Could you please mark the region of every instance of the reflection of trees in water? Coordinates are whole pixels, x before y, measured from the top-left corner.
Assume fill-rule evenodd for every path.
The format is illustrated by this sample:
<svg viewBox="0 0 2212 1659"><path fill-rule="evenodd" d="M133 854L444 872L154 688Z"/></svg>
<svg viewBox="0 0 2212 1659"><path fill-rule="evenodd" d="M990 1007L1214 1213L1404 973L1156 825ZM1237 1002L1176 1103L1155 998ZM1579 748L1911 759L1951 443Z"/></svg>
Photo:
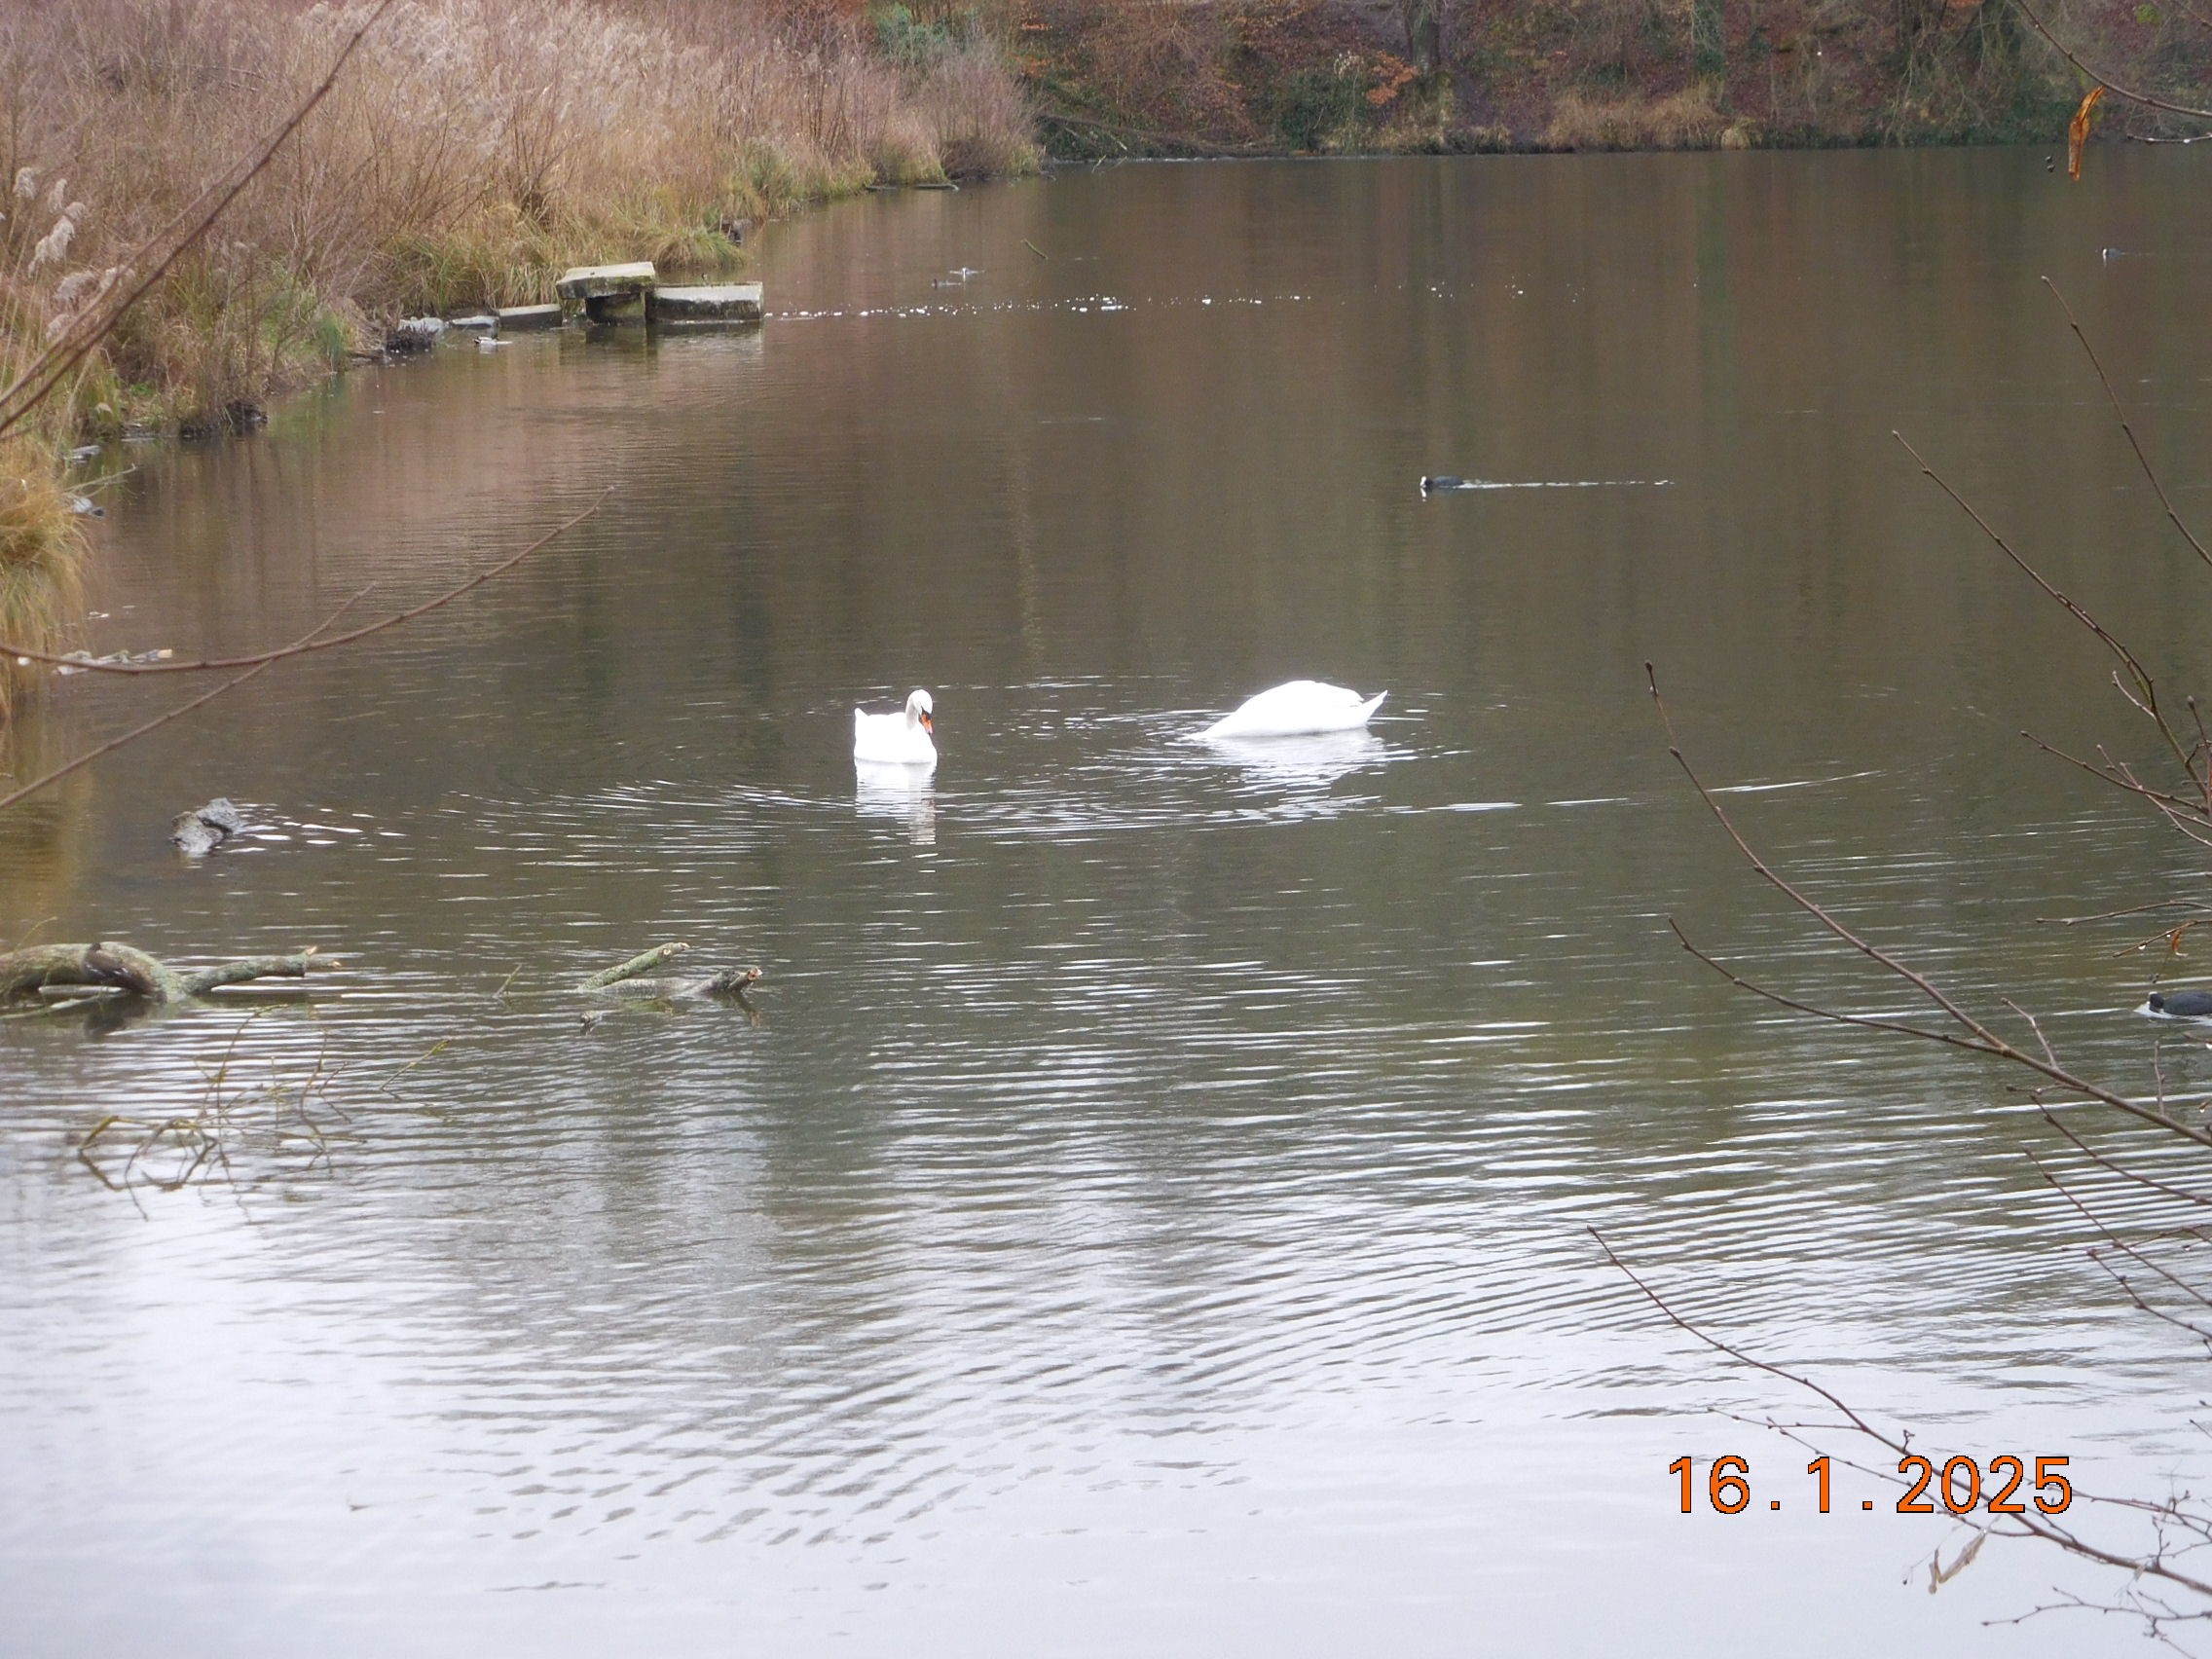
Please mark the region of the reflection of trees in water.
<svg viewBox="0 0 2212 1659"><path fill-rule="evenodd" d="M0 814L0 949L20 941L28 932L71 913L90 849L98 843L94 816L98 794L92 770L75 773ZM65 760L74 746L68 732L72 722L47 710L23 711L0 729L0 793L9 793L19 781L41 776Z"/></svg>

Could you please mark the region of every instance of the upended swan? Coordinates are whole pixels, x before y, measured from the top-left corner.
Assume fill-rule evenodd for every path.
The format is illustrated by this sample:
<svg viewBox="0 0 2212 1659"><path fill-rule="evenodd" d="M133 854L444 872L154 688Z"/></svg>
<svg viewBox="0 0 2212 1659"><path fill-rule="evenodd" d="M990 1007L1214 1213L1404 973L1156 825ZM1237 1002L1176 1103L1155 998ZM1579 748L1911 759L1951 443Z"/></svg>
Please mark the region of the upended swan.
<svg viewBox="0 0 2212 1659"><path fill-rule="evenodd" d="M1386 691L1368 699L1347 688L1312 681L1294 681L1255 695L1231 714L1198 734L1203 739L1281 737L1351 730L1363 727L1387 696Z"/></svg>
<svg viewBox="0 0 2212 1659"><path fill-rule="evenodd" d="M856 708L854 751L855 761L907 765L935 765L939 757L932 738L934 704L929 692L918 688L909 695L901 713L872 715Z"/></svg>

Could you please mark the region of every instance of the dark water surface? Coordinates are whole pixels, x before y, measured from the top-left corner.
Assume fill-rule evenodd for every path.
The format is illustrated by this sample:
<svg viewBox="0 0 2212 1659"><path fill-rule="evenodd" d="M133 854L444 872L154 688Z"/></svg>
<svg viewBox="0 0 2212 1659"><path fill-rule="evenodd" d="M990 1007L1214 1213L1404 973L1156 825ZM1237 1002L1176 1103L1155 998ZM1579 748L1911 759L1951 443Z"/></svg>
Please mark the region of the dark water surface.
<svg viewBox="0 0 2212 1659"><path fill-rule="evenodd" d="M1898 427L2158 665L2202 665L2212 582L2162 528L2040 276L2056 278L2100 345L2182 506L2212 518L2211 156L2111 150L2073 187L2030 152L1587 158L1144 167L843 205L773 231L762 269L776 314L757 335L519 342L354 376L228 447L139 451L107 525L95 645L225 649L290 638L370 581L362 616L429 594L613 486L603 512L499 584L358 649L288 664L0 824L0 938L120 939L185 959L314 944L345 959L328 1000L209 1008L108 1030L62 1018L0 1025L0 1647L13 1654L1438 1655L2111 1651L2117 1621L1984 1626L2098 1577L2004 1544L1935 1599L1907 1575L1968 1535L1839 1472L1835 1514L1814 1515L1803 1449L1706 1409L1804 1416L1805 1403L1671 1331L1598 1256L1594 1225L1721 1332L1965 1453L2069 1456L2083 1487L2155 1495L2203 1470L2200 1354L2124 1307L2082 1253L2090 1230L2022 1152L2059 1144L2009 1081L1959 1059L1810 1025L1726 988L1672 942L1664 918L1802 995L1867 1012L1906 1006L1758 888L1671 767L1641 677L1657 660L1684 741L1754 835L1839 910L1987 1003L2014 993L2083 1066L2147 1087L2153 1058L2129 924L2035 925L2158 898L2193 865L2179 844L2019 739L2139 744L2091 646L1958 518L1889 436ZM1304 674L1392 693L1369 738L1222 756L1184 738L1246 692ZM768 971L756 1010L617 1008L587 1030L575 978L665 938ZM943 760L931 789L854 781L849 708L933 688ZM184 692L75 678L22 735L24 772ZM269 832L188 868L164 842L169 814L220 793L256 804ZM1748 1456L1754 1509L1680 1517L1670 1460ZM126 1164L148 1126L181 1115L218 1132L227 1161L167 1192L173 1148ZM1417 495L1422 473L1603 487ZM2172 1087L2202 1088L2212 1065L2168 1049Z"/></svg>

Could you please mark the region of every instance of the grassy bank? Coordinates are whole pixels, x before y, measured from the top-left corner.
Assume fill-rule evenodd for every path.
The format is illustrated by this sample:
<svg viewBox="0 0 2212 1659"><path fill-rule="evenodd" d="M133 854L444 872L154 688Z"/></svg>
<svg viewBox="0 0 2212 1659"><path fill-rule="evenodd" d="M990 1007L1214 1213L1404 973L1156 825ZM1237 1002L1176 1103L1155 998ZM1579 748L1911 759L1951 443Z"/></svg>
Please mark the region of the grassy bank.
<svg viewBox="0 0 2212 1659"><path fill-rule="evenodd" d="M250 424L270 396L316 378L375 344L397 315L549 299L557 273L574 263L645 257L680 272L732 267L742 223L867 186L1032 170L1038 162L1025 97L995 40L980 28L827 0L397 0L357 53L334 90L211 233L192 248L0 457L0 638L49 645L71 608L79 537L60 487L59 456L71 440L139 425L196 433ZM17 0L0 20L0 369L17 369L112 281L130 253L300 104L369 7L263 0Z"/></svg>
<svg viewBox="0 0 2212 1659"><path fill-rule="evenodd" d="M77 402L80 419L218 425L375 337L373 324L403 313L546 299L560 268L592 259L649 257L681 271L729 264L735 224L874 183L1017 171L1036 165L1020 91L990 40L963 33L895 60L866 14L840 7L669 0L401 0L371 35L332 93L222 223L123 324ZM364 9L359 3L294 7L254 0L33 0L0 24L0 159L19 203L8 275L17 310L49 318L91 296L100 274L299 103Z"/></svg>

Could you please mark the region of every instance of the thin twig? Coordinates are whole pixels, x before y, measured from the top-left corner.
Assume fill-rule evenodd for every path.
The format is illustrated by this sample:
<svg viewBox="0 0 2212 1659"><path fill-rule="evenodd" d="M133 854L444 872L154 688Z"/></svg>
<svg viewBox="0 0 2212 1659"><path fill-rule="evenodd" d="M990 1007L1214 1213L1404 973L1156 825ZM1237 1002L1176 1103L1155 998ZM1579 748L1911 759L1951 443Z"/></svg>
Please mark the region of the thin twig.
<svg viewBox="0 0 2212 1659"><path fill-rule="evenodd" d="M1986 537L2044 592L2098 639L2122 665L2135 684L2132 692L2122 683L2121 692L2142 712L2152 719L2194 782L2194 773L2186 747L2157 708L2155 680L2125 645L2098 622L2083 606L2063 592L2027 562L1971 502L1932 466L1900 432L1892 433L1928 477L1980 529Z"/></svg>
<svg viewBox="0 0 2212 1659"><path fill-rule="evenodd" d="M2062 57L2083 75L2123 99L2149 107L2212 122L2212 111L2176 103L2154 95L2131 91L2115 83L2110 77L2085 62L2057 37L2026 0L2014 0L2014 4L2030 23Z"/></svg>
<svg viewBox="0 0 2212 1659"><path fill-rule="evenodd" d="M2046 1109L2043 1115L2046 1123L2077 1147L2084 1156L2121 1177L2155 1191L2198 1206L2212 1207L2212 1197L2196 1194L2163 1183L2122 1164L2099 1152L2056 1116Z"/></svg>
<svg viewBox="0 0 2212 1659"><path fill-rule="evenodd" d="M95 327L68 329L0 393L0 437L18 425L55 390L64 377L110 334L129 309L166 276L171 267L220 217L328 93L362 40L396 1L377 0L373 10L345 42L324 77L284 122L244 161L232 166L244 168L226 189L219 179L161 230L133 250L119 267L127 271L172 238L174 242L142 278L101 304Z"/></svg>
<svg viewBox="0 0 2212 1659"><path fill-rule="evenodd" d="M2060 305L2071 330L2087 356L2145 477L2157 495L2170 522L2205 564L2212 568L2212 554L2184 522L2152 466L2134 431L2108 375L2065 297L2049 276L2040 278Z"/></svg>
<svg viewBox="0 0 2212 1659"><path fill-rule="evenodd" d="M260 662L235 678L79 756L0 798L0 812L99 758L199 708L261 674L284 653L278 653ZM337 608L300 643L313 640L354 605L362 595L357 594Z"/></svg>
<svg viewBox="0 0 2212 1659"><path fill-rule="evenodd" d="M2060 1065L2019 1049L1981 1021L1923 974L1853 930L1773 868L1751 844L1685 757L1677 743L1651 665L1645 664L1650 692L1667 733L1670 754L1733 843L1757 874L1845 944L1912 986L1965 1033L1930 1029L1900 1021L1844 1014L1799 1001L1742 977L1694 945L1674 922L1668 923L1686 950L1741 987L1791 1009L1827 1020L1894 1032L2007 1060L2095 1101L2207 1147L2212 1147L2212 1129L2196 1127L2078 1076Z"/></svg>
<svg viewBox="0 0 2212 1659"><path fill-rule="evenodd" d="M1703 1345L1740 1364L1775 1378L1824 1400L1843 1420L1827 1426L1851 1431L1902 1456L1910 1454L1909 1440L1878 1429L1832 1390L1809 1377L1758 1357L1710 1333L1681 1315L1655 1289L1628 1266L1595 1227L1587 1229L1607 1259L1669 1322ZM2035 1537L2088 1560L2143 1577L2154 1577L2212 1602L2212 1585L2170 1566L2161 1555L2146 1558L2128 1557L2091 1543L2068 1528L2045 1515L2007 1516L2003 1533ZM2193 1520L2166 1506L2150 1505L2137 1500L2103 1498L2076 1490L2079 1498L2115 1507L2143 1509L2184 1525ZM1787 1433L1786 1426L1771 1422L1767 1425Z"/></svg>
<svg viewBox="0 0 2212 1659"><path fill-rule="evenodd" d="M126 675L195 673L265 666L276 661L347 645L436 610L511 570L597 512L613 490L608 486L587 507L546 533L520 551L424 603L350 632L325 639L310 638L276 649L240 657L200 659L192 662L110 663L61 656L0 643L0 653L11 652L33 661L90 671Z"/></svg>

